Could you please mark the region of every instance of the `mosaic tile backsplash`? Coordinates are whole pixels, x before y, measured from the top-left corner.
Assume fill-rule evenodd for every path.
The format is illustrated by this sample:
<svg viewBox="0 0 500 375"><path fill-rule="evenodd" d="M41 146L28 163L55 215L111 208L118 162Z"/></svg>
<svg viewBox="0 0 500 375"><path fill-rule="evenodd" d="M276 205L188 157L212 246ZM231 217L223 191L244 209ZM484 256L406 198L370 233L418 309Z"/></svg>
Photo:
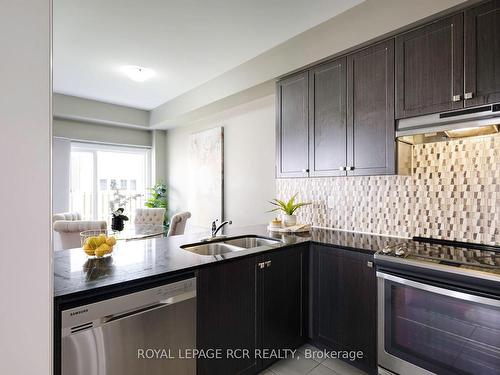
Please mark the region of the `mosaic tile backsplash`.
<svg viewBox="0 0 500 375"><path fill-rule="evenodd" d="M412 151L412 176L378 176L277 179L277 193L279 198L287 198L297 192L299 200L312 202L312 205L301 208L298 212L298 222L311 223L315 226L403 237L420 236L451 239L500 245L500 135L471 138L452 141L415 145Z"/></svg>

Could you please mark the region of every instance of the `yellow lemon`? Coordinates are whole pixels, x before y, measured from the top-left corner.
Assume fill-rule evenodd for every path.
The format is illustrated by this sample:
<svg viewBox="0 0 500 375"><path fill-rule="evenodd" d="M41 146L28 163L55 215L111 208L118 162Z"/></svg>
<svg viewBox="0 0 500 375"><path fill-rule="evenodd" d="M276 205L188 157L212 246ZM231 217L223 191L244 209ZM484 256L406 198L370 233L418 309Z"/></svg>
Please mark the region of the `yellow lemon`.
<svg viewBox="0 0 500 375"><path fill-rule="evenodd" d="M104 243L106 243L106 235L104 234L100 234L97 238L98 245L96 246L99 246L103 244Z"/></svg>
<svg viewBox="0 0 500 375"><path fill-rule="evenodd" d="M95 254L97 257L101 257L109 252L110 248L107 244L102 244L95 250Z"/></svg>
<svg viewBox="0 0 500 375"><path fill-rule="evenodd" d="M111 236L107 238L106 243L108 245L112 247L113 246L116 244L116 238L113 236Z"/></svg>
<svg viewBox="0 0 500 375"><path fill-rule="evenodd" d="M98 238L93 236L94 237L89 237L87 240L88 245L93 249L96 249L99 245L99 243Z"/></svg>
<svg viewBox="0 0 500 375"><path fill-rule="evenodd" d="M95 255L95 250L87 246L84 246L83 251L84 249L84 251L87 255L91 256Z"/></svg>

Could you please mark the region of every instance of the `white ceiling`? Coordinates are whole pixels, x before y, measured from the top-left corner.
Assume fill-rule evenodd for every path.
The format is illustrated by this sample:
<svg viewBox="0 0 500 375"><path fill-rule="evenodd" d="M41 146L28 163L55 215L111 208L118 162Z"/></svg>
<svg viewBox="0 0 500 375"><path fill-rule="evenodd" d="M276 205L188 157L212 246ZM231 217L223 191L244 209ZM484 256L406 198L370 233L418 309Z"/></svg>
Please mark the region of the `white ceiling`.
<svg viewBox="0 0 500 375"><path fill-rule="evenodd" d="M127 0L54 0L54 57L53 64L55 92L145 109L151 109L206 82L302 32L362 2L361 0ZM132 81L119 71L123 65L140 65L155 70L157 75L148 81L140 83Z"/></svg>

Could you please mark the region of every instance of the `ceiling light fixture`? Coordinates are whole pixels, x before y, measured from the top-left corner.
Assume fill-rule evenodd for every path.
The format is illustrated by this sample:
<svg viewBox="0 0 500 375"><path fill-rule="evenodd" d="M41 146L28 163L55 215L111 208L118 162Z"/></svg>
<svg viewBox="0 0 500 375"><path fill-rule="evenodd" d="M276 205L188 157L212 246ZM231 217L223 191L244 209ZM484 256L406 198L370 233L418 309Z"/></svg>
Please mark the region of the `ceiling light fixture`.
<svg viewBox="0 0 500 375"><path fill-rule="evenodd" d="M125 66L121 68L121 71L126 75L132 80L138 82L143 82L149 79L155 75L155 72L151 69L143 67L128 65L130 66Z"/></svg>

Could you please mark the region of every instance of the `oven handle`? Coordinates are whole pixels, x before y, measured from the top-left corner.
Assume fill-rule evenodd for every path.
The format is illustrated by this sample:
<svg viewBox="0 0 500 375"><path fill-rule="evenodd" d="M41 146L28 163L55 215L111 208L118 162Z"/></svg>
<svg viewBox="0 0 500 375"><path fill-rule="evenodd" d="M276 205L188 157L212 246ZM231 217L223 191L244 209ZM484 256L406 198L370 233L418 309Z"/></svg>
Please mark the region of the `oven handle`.
<svg viewBox="0 0 500 375"><path fill-rule="evenodd" d="M466 293L456 291L449 289L442 288L434 286L399 277L389 274L383 272L377 271L376 274L378 278L395 282L396 283L422 290L458 299L462 300L469 301L500 308L500 300L497 300Z"/></svg>

